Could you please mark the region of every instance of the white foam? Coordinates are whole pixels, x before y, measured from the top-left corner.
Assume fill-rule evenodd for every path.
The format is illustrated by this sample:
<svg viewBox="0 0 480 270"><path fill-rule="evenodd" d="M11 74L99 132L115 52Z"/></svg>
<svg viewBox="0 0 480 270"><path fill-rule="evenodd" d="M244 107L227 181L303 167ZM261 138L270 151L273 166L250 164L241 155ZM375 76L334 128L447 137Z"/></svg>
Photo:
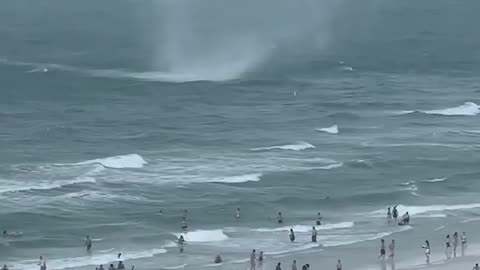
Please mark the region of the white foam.
<svg viewBox="0 0 480 270"><path fill-rule="evenodd" d="M469 209L480 208L480 203L474 203L473 204L469 204L447 205L441 205L419 206L412 206L398 205L397 208L400 213L409 212L410 216L416 215L433 212L438 212L458 210L464 210ZM382 209L383 210L377 210L370 213L376 217L381 217L385 216L386 210Z"/></svg>
<svg viewBox="0 0 480 270"><path fill-rule="evenodd" d="M0 193L15 192L27 191L32 190L48 190L52 189L59 188L70 185L84 183L94 183L97 181L91 177L80 177L73 180L65 181L54 181L50 182L42 181L38 181L34 183L29 182L27 183L17 183L13 181L9 181L0 185Z"/></svg>
<svg viewBox="0 0 480 270"><path fill-rule="evenodd" d="M172 241L166 241L166 243L160 247L163 248L174 248L179 246L174 242Z"/></svg>
<svg viewBox="0 0 480 270"><path fill-rule="evenodd" d="M69 258L51 259L50 261L47 257L47 265L48 269L55 270L59 270L71 268L76 268L80 267L91 266L106 265L118 261L117 253L113 254L112 253L106 254L78 257ZM127 260L145 258L153 257L159 254L167 253L165 249L153 249L149 250L134 252L122 252L122 259ZM36 267L37 260L25 260L27 261L12 262L13 269L24 270L30 270Z"/></svg>
<svg viewBox="0 0 480 270"><path fill-rule="evenodd" d="M319 128L315 130L320 131L332 134L338 134L339 132L338 126L337 125L333 125L333 126L325 128Z"/></svg>
<svg viewBox="0 0 480 270"><path fill-rule="evenodd" d="M447 180L447 178L434 178L436 179L432 179L422 180L422 182L434 183L439 182L443 182Z"/></svg>
<svg viewBox="0 0 480 270"><path fill-rule="evenodd" d="M235 183L252 182L256 182L261 180L262 173L258 173L256 174L249 174L237 176L233 176L220 178L217 178L206 181L207 182L226 183Z"/></svg>
<svg viewBox="0 0 480 270"><path fill-rule="evenodd" d="M480 218L469 218L471 219L467 219L461 222L462 223L467 223L476 221L480 221Z"/></svg>
<svg viewBox="0 0 480 270"><path fill-rule="evenodd" d="M269 252L265 252L265 255L281 255L294 252L301 251L309 249L316 248L320 247L322 245L319 243L309 243L305 244L299 245L293 247L286 250L282 250Z"/></svg>
<svg viewBox="0 0 480 270"><path fill-rule="evenodd" d="M304 233L309 232L311 231L313 226L301 225L296 225L292 226L287 226L275 228L262 228L254 229L251 231L262 232L287 232L291 230L289 229L293 229L295 233L296 232ZM354 222L339 222L341 223L336 223L320 225L321 226L315 226L317 230L330 230L335 229L350 228L354 226Z"/></svg>
<svg viewBox="0 0 480 270"><path fill-rule="evenodd" d="M312 148L315 148L315 146L309 143L305 142L298 142L294 144L275 146L268 147L254 148L250 150L252 151L256 151L275 150L286 150L299 151Z"/></svg>
<svg viewBox="0 0 480 270"><path fill-rule="evenodd" d="M427 114L437 115L452 116L472 116L476 115L480 113L480 106L472 102L465 102L463 105L456 107L434 110L421 110L417 112L419 112ZM404 111L403 114L408 114L416 112L417 111Z"/></svg>
<svg viewBox="0 0 480 270"><path fill-rule="evenodd" d="M343 166L345 164L341 163L335 163L333 164L329 164L329 165L316 168L316 169L320 169L327 170L338 168Z"/></svg>
<svg viewBox="0 0 480 270"><path fill-rule="evenodd" d="M187 243L188 242L215 242L224 241L230 238L228 236L224 234L223 230L219 229L216 230L200 230L184 233L179 233L173 234L177 237L181 236L182 234Z"/></svg>
<svg viewBox="0 0 480 270"><path fill-rule="evenodd" d="M109 157L101 159L97 159L71 164L72 165L81 165L100 164L105 167L118 169L125 168L142 168L147 162L143 158L143 157L137 154L127 154L129 155L124 155Z"/></svg>
<svg viewBox="0 0 480 270"><path fill-rule="evenodd" d="M323 246L327 247L331 247L349 245L357 243L366 241L370 241L378 239L383 238L392 234L412 229L412 227L407 225L405 226L401 226L399 230L394 231L390 232L386 232L371 234L363 234L347 235L343 235L342 238L344 239L333 239L321 240L323 244ZM334 236L337 237L339 236Z"/></svg>
<svg viewBox="0 0 480 270"><path fill-rule="evenodd" d="M186 267L187 265L188 267L188 264L184 264L182 265L167 267L159 267L162 269L170 270L177 269L181 269Z"/></svg>

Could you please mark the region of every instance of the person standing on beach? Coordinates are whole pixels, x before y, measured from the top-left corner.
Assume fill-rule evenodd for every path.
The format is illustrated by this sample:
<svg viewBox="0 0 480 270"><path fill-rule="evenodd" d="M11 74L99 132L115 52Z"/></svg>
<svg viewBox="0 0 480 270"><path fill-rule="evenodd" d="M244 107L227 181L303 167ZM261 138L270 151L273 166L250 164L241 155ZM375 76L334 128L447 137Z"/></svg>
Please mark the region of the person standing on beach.
<svg viewBox="0 0 480 270"><path fill-rule="evenodd" d="M446 246L445 253L447 259L450 259L451 255L451 246L450 235L447 235L446 238L445 242Z"/></svg>
<svg viewBox="0 0 480 270"><path fill-rule="evenodd" d="M313 243L317 242L317 231L315 227L312 227L312 237L311 235L312 242L315 242Z"/></svg>
<svg viewBox="0 0 480 270"><path fill-rule="evenodd" d="M480 270L480 267L478 263L476 263L472 270Z"/></svg>
<svg viewBox="0 0 480 270"><path fill-rule="evenodd" d="M338 260L336 267L337 270L342 270L342 264L341 260Z"/></svg>
<svg viewBox="0 0 480 270"><path fill-rule="evenodd" d="M458 245L458 234L456 231L453 235L453 256L456 257L456 252Z"/></svg>
<svg viewBox="0 0 480 270"><path fill-rule="evenodd" d="M428 240L426 240L425 243L425 245L421 246L425 249L426 263L429 264L430 262L430 244Z"/></svg>
<svg viewBox="0 0 480 270"><path fill-rule="evenodd" d="M0 269L3 270L8 270L8 269L7 265L5 265Z"/></svg>
<svg viewBox="0 0 480 270"><path fill-rule="evenodd" d="M90 252L91 251L92 243L92 242L89 235L86 236L85 245L87 252Z"/></svg>
<svg viewBox="0 0 480 270"><path fill-rule="evenodd" d="M384 239L381 239L380 257L379 255L378 259L380 259L384 260L385 258L386 252L385 247L385 243Z"/></svg>
<svg viewBox="0 0 480 270"><path fill-rule="evenodd" d="M290 229L290 233L289 237L292 243L293 242L295 241L295 235L293 229Z"/></svg>
<svg viewBox="0 0 480 270"><path fill-rule="evenodd" d="M394 259L395 245L395 240L392 240L389 246L389 251L390 253L389 258L393 259L392 260Z"/></svg>
<svg viewBox="0 0 480 270"><path fill-rule="evenodd" d="M464 231L461 238L462 246L462 256L465 256L465 252L467 244L467 240L465 232Z"/></svg>
<svg viewBox="0 0 480 270"><path fill-rule="evenodd" d="M256 251L254 248L253 250L250 257L250 261L251 267L250 265L250 270L255 270L256 268L256 263L257 259L256 255Z"/></svg>
<svg viewBox="0 0 480 270"><path fill-rule="evenodd" d="M276 270L281 270L281 264L279 261L275 269Z"/></svg>
<svg viewBox="0 0 480 270"><path fill-rule="evenodd" d="M292 270L297 270L296 260L293 260L292 266Z"/></svg>
<svg viewBox="0 0 480 270"><path fill-rule="evenodd" d="M387 207L387 221L390 221L392 219L392 215L391 208L389 207Z"/></svg>
<svg viewBox="0 0 480 270"><path fill-rule="evenodd" d="M263 263L264 259L263 251L260 251L258 259L258 265L260 269L263 267Z"/></svg>

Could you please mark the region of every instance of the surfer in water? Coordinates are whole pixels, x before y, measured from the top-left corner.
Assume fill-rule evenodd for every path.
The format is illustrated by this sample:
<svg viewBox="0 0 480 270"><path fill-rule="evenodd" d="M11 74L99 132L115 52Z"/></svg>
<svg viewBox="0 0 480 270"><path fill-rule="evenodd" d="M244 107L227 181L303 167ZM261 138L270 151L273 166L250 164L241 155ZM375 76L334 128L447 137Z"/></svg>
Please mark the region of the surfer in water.
<svg viewBox="0 0 480 270"><path fill-rule="evenodd" d="M185 240L183 236L182 235L178 238L177 243L181 254L182 253L184 252L184 248Z"/></svg>
<svg viewBox="0 0 480 270"><path fill-rule="evenodd" d="M319 226L322 224L322 217L320 212L318 212L317 215L316 225Z"/></svg>
<svg viewBox="0 0 480 270"><path fill-rule="evenodd" d="M254 248L250 256L250 270L255 270L256 268L256 260L257 262L256 252Z"/></svg>
<svg viewBox="0 0 480 270"><path fill-rule="evenodd" d="M464 231L461 238L462 246L462 256L466 255L465 254L465 252L467 245L467 240L465 232Z"/></svg>
<svg viewBox="0 0 480 270"><path fill-rule="evenodd" d="M293 242L295 241L295 235L293 229L290 229L290 232L289 237L292 243Z"/></svg>
<svg viewBox="0 0 480 270"><path fill-rule="evenodd" d="M90 252L91 251L92 243L92 242L89 235L86 236L85 245L87 252Z"/></svg>
<svg viewBox="0 0 480 270"><path fill-rule="evenodd" d="M281 212L278 212L277 221L280 225L281 224L283 223L283 219L282 214Z"/></svg>
<svg viewBox="0 0 480 270"><path fill-rule="evenodd" d="M311 235L312 242L317 242L317 231L315 227L312 227L312 237Z"/></svg>

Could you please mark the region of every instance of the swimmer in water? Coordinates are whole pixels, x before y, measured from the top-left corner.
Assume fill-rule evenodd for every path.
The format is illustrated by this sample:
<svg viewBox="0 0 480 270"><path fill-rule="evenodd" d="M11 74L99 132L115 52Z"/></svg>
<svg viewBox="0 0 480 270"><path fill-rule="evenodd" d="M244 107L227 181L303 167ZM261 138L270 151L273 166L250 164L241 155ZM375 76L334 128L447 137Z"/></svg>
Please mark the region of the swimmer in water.
<svg viewBox="0 0 480 270"><path fill-rule="evenodd" d="M125 269L125 267L122 261L119 261L118 264L117 269L121 270L124 269Z"/></svg>
<svg viewBox="0 0 480 270"><path fill-rule="evenodd" d="M7 265L5 265L0 269L3 270L8 270L8 269Z"/></svg>
<svg viewBox="0 0 480 270"><path fill-rule="evenodd" d="M392 212L392 217L395 219L397 219L399 214L398 213L397 206L394 206Z"/></svg>
<svg viewBox="0 0 480 270"><path fill-rule="evenodd" d="M99 265L101 266L97 269L100 270L104 270L104 269L103 265Z"/></svg>
<svg viewBox="0 0 480 270"><path fill-rule="evenodd" d="M85 242L85 246L88 253L90 251L92 246L92 242L89 235L87 235L86 238Z"/></svg>
<svg viewBox="0 0 480 270"><path fill-rule="evenodd" d="M110 264L110 266L108 270L115 270L115 268L113 264Z"/></svg>
<svg viewBox="0 0 480 270"><path fill-rule="evenodd" d="M464 231L461 238L462 246L462 256L465 256L465 252L467 245L467 240L465 232Z"/></svg>
<svg viewBox="0 0 480 270"><path fill-rule="evenodd" d="M280 225L281 224L283 223L283 219L282 214L283 213L279 212L277 217L277 221Z"/></svg>
<svg viewBox="0 0 480 270"><path fill-rule="evenodd" d="M342 265L341 260L338 260L336 267L337 270L342 270Z"/></svg>
<svg viewBox="0 0 480 270"><path fill-rule="evenodd" d="M392 214L391 209L389 206L387 209L387 219L389 222L392 218Z"/></svg>
<svg viewBox="0 0 480 270"><path fill-rule="evenodd" d="M290 229L290 233L289 237L292 243L293 242L295 241L295 235L293 229Z"/></svg>
<svg viewBox="0 0 480 270"><path fill-rule="evenodd" d="M384 239L381 239L380 257L379 255L378 259L380 259L384 260L386 255L385 244L385 243Z"/></svg>
<svg viewBox="0 0 480 270"><path fill-rule="evenodd" d="M40 266L40 270L47 270L46 261L42 256L40 256L38 265Z"/></svg>
<svg viewBox="0 0 480 270"><path fill-rule="evenodd" d="M256 260L257 262L256 252L254 248L253 250L250 257L250 270L255 270L256 268Z"/></svg>
<svg viewBox="0 0 480 270"><path fill-rule="evenodd" d="M183 236L181 235L178 239L177 241L180 252L181 253L185 252L184 251L184 248L185 240Z"/></svg>
<svg viewBox="0 0 480 270"><path fill-rule="evenodd" d="M320 212L318 212L317 215L316 225L319 226L322 224L322 217Z"/></svg>
<svg viewBox="0 0 480 270"><path fill-rule="evenodd" d="M315 227L312 227L312 237L311 235L312 242L317 242L317 231Z"/></svg>
<svg viewBox="0 0 480 270"><path fill-rule="evenodd" d="M187 230L188 228L188 224L187 226L186 220L182 220L181 225L181 229L183 230Z"/></svg>
<svg viewBox="0 0 480 270"><path fill-rule="evenodd" d="M445 253L447 259L450 259L451 257L451 246L450 235L447 235L446 238L445 242L446 246Z"/></svg>
<svg viewBox="0 0 480 270"><path fill-rule="evenodd" d="M456 257L457 255L456 256L456 252L458 245L458 232L455 232L453 235L453 256Z"/></svg>
<svg viewBox="0 0 480 270"><path fill-rule="evenodd" d="M215 258L214 262L215 264L219 264L222 263L222 259L220 255L221 254L217 254L217 256Z"/></svg>
<svg viewBox="0 0 480 270"><path fill-rule="evenodd" d="M235 215L237 222L240 218L240 208L237 208L236 213L236 215Z"/></svg>

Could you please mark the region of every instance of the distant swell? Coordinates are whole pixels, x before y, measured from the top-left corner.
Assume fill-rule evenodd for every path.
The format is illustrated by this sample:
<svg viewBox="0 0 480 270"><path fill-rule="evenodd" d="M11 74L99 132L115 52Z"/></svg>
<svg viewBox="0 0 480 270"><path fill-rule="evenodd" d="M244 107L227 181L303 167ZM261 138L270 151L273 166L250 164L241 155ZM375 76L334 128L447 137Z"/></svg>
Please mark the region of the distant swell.
<svg viewBox="0 0 480 270"><path fill-rule="evenodd" d="M331 164L326 166L318 167L317 169L329 170L332 169L338 168L343 166L345 164L341 163L333 163L335 164Z"/></svg>
<svg viewBox="0 0 480 270"><path fill-rule="evenodd" d="M267 147L255 148L251 149L251 151L259 151L278 150L284 150L299 151L312 148L315 148L315 146L309 143L305 142L297 142L296 144L284 145Z"/></svg>
<svg viewBox="0 0 480 270"><path fill-rule="evenodd" d="M315 129L318 131L324 132L332 134L338 134L339 132L338 126L336 125L333 126L325 128L321 128Z"/></svg>
<svg viewBox="0 0 480 270"><path fill-rule="evenodd" d="M60 188L71 185L83 183L94 183L97 181L93 178L89 177L80 177L74 180L66 181L54 181L49 183L41 182L37 182L25 184L20 184L22 183L10 185L7 183L0 185L0 193L17 192L35 190L48 190L53 189Z"/></svg>
<svg viewBox="0 0 480 270"><path fill-rule="evenodd" d="M433 110L428 110L408 111L401 112L404 114L408 114L417 112L434 115L453 116L472 116L476 115L480 113L480 106L475 103L471 102L467 102L462 105L461 106L443 109Z"/></svg>
<svg viewBox="0 0 480 270"><path fill-rule="evenodd" d="M105 167L118 169L125 168L142 168L147 162L143 158L143 157L137 154L131 154L127 155L124 155L109 157L101 159L97 159L71 164L62 164L65 165L84 165L99 164Z"/></svg>

